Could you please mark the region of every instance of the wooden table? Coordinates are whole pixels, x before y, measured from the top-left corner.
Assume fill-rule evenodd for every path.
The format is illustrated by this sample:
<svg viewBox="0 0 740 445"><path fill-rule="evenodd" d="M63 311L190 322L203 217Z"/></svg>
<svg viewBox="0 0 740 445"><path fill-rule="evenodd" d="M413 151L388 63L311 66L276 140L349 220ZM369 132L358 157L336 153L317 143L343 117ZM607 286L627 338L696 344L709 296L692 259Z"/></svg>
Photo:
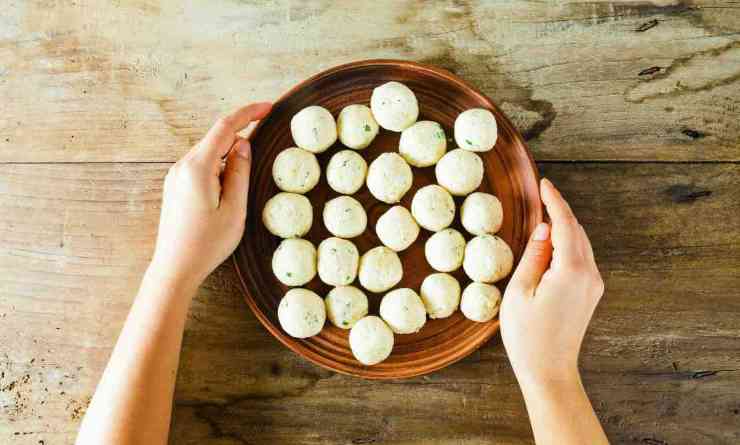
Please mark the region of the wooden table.
<svg viewBox="0 0 740 445"><path fill-rule="evenodd" d="M471 81L501 105L527 138L542 173L562 188L591 236L607 288L584 345L582 368L588 390L613 444L740 444L740 5L715 0L634 2L415 2L247 1L157 2L150 0L45 2L4 1L0 21L0 444L71 444L152 251L158 217L162 180L167 168L199 138L217 116L247 101L274 99L298 81L329 66L365 58L404 58L443 66ZM178 378L172 444L369 444L520 444L533 442L523 402L498 336L468 359L429 376L402 381L372 382L337 375L313 366L282 347L259 325L242 300L231 264L226 264L210 277L197 296L188 321Z"/></svg>

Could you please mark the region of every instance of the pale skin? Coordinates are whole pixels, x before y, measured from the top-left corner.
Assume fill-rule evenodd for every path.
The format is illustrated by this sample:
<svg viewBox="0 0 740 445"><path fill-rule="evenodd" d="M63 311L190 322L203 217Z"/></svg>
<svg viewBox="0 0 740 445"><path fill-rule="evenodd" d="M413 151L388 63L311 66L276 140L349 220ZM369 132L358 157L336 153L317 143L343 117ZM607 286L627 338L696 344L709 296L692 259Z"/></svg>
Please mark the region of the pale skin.
<svg viewBox="0 0 740 445"><path fill-rule="evenodd" d="M158 238L152 260L144 276L138 293L80 428L76 445L106 445L167 444L177 369L187 311L200 283L236 249L244 231L251 160L251 144L238 133L269 113L271 104L261 103L246 106L217 122L202 140L171 168L165 180ZM608 442L582 385L577 363L580 347L593 312L603 292L603 285L588 238L566 202L550 181L542 180L541 197L552 222L540 224L533 233L526 250L505 292L500 314L502 338L514 372L521 386L537 444L604 444Z"/></svg>

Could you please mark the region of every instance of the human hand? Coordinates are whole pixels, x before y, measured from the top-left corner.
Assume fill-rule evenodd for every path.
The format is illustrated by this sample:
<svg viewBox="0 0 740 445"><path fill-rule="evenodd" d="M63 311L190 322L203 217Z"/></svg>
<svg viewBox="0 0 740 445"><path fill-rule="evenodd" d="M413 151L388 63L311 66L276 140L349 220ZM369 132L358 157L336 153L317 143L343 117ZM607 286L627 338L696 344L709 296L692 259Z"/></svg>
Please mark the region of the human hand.
<svg viewBox="0 0 740 445"><path fill-rule="evenodd" d="M251 161L251 149L249 141L237 134L252 122L264 118L271 109L271 103L256 103L244 107L229 116L219 119L202 140L191 149L186 155L171 167L165 179L159 228L155 250L149 270L160 279L173 280L180 285L196 287L222 262L231 254L238 244L244 231L247 208L247 198Z"/></svg>
<svg viewBox="0 0 740 445"><path fill-rule="evenodd" d="M541 197L551 220L551 226L546 223L539 224L534 231L520 262L505 292L500 315L502 339L514 371L519 380L534 384L578 378L577 362L581 344L591 317L604 291L604 284L595 262L590 241L565 200L549 180L543 179L541 183Z"/></svg>

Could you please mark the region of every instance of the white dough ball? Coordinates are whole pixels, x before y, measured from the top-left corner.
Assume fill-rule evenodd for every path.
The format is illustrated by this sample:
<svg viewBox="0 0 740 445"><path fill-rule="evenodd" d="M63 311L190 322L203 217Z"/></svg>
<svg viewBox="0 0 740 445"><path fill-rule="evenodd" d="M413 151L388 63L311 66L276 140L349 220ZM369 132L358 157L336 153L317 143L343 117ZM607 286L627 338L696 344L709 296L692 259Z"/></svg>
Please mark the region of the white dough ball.
<svg viewBox="0 0 740 445"><path fill-rule="evenodd" d="M324 151L332 145L337 140L337 131L335 119L328 110L320 106L309 106L296 113L291 120L290 126L293 139L297 146L314 153L319 153Z"/></svg>
<svg viewBox="0 0 740 445"><path fill-rule="evenodd" d="M367 251L360 259L359 272L359 280L361 285L369 291L378 293L386 291L394 286L401 281L403 274L403 269L401 261L395 251L383 246L378 246Z"/></svg>
<svg viewBox="0 0 740 445"><path fill-rule="evenodd" d="M367 216L365 211L361 204L355 199L349 196L340 196L325 203L323 214L323 220L326 227L334 236L344 238L352 238L362 234L365 230L367 223Z"/></svg>
<svg viewBox="0 0 740 445"><path fill-rule="evenodd" d="M413 175L410 167L401 156L396 153L386 152L377 157L369 166L367 178L367 186L372 195L377 199L388 204L393 204L399 202L404 195L410 188L413 182Z"/></svg>
<svg viewBox="0 0 740 445"><path fill-rule="evenodd" d="M349 342L353 355L357 360L365 365L374 365L383 361L389 356L393 348L394 342L394 336L392 331L383 320L376 316L367 316L358 321L352 328L349 335Z"/></svg>
<svg viewBox="0 0 740 445"><path fill-rule="evenodd" d="M411 211L413 216L420 226L428 230L436 232L448 227L453 221L455 214L455 204L453 199L449 192L439 185L432 184L421 188L416 193L413 198L411 206Z"/></svg>
<svg viewBox="0 0 740 445"><path fill-rule="evenodd" d="M368 312L368 300L365 294L359 289L353 286L340 286L332 289L325 298L325 302L327 317L332 324L337 327L343 329L349 329L353 327L357 321L366 316Z"/></svg>
<svg viewBox="0 0 740 445"><path fill-rule="evenodd" d="M470 233L474 235L482 235L488 233L495 233L500 229L503 219L503 210L502 205L498 198L491 194L480 192L474 192L465 199L461 207L461 221L464 228Z"/></svg>
<svg viewBox="0 0 740 445"><path fill-rule="evenodd" d="M469 241L465 249L465 255L463 267L466 273L473 281L487 283L493 283L507 276L510 272L513 266L513 252L505 241L499 237L494 235L487 234L477 236Z"/></svg>
<svg viewBox="0 0 740 445"><path fill-rule="evenodd" d="M324 325L326 316L324 302L317 294L309 290L300 288L295 288L289 290L281 300L278 309L278 318L281 326L290 336L298 338L305 338L313 336L319 333Z"/></svg>
<svg viewBox="0 0 740 445"><path fill-rule="evenodd" d="M451 275L444 273L435 273L426 277L422 283L420 290L421 297L429 317L435 319L448 317L457 310L460 300L461 287L458 281Z"/></svg>
<svg viewBox="0 0 740 445"><path fill-rule="evenodd" d="M441 272L451 272L457 270L463 263L463 259L465 252L465 239L456 229L448 228L434 234L426 241L425 248L425 257L432 268Z"/></svg>
<svg viewBox="0 0 740 445"><path fill-rule="evenodd" d="M368 107L360 104L347 105L342 109L337 119L337 126L338 136L342 144L353 149L363 149L370 145L379 131L379 126Z"/></svg>
<svg viewBox="0 0 740 445"><path fill-rule="evenodd" d="M353 282L357 275L359 259L359 253L355 245L350 241L344 239L332 237L324 240L319 244L317 255L318 269L318 273L321 280L328 285L337 286L343 286L348 285Z"/></svg>
<svg viewBox="0 0 740 445"><path fill-rule="evenodd" d="M317 253L315 248L311 242L303 239L293 238L283 240L274 252L272 259L272 266L275 276L284 284L288 286L300 286L306 284L316 275Z"/></svg>
<svg viewBox="0 0 740 445"><path fill-rule="evenodd" d="M276 184L282 191L296 193L305 193L313 189L318 182L320 177L320 167L314 154L305 150L293 147L284 150L279 153L274 162L272 172L273 178Z"/></svg>
<svg viewBox="0 0 740 445"><path fill-rule="evenodd" d="M491 150L494 146L497 140L497 124L494 115L488 110L480 108L476 108L467 110L459 115L455 121L454 128L454 136L458 147L477 152L483 152Z"/></svg>
<svg viewBox="0 0 740 445"><path fill-rule="evenodd" d="M415 95L407 86L399 82L391 81L377 87L373 90L371 98L371 105L372 113L379 125L383 128L391 131L400 132L407 128L416 122L419 114L419 106Z"/></svg>
<svg viewBox="0 0 740 445"><path fill-rule="evenodd" d="M375 227L377 235L382 243L389 248L397 252L403 251L411 245L415 241L419 234L420 230L418 225L408 210L404 206L397 205L386 211L378 220Z"/></svg>
<svg viewBox="0 0 740 445"><path fill-rule="evenodd" d="M402 132L399 144L399 152L410 165L417 167L427 167L435 164L446 152L446 137L443 129L439 123L431 121L419 121Z"/></svg>
<svg viewBox="0 0 740 445"><path fill-rule="evenodd" d="M458 196L463 196L469 194L479 187L482 181L484 173L484 168L482 160L477 154L467 150L460 149L456 149L449 152L440 159L435 168L435 175L438 183L446 189L452 194Z"/></svg>
<svg viewBox="0 0 740 445"><path fill-rule="evenodd" d="M268 200L263 209L262 217L264 225L274 235L284 238L290 238L302 236L308 232L312 226L313 214L313 209L309 201L305 196L297 194L284 192L280 192Z"/></svg>
<svg viewBox="0 0 740 445"><path fill-rule="evenodd" d="M418 294L411 289L407 288L400 288L387 293L381 301L379 312L381 317L390 327L395 334L409 334L417 332L422 328L426 321L426 310L422 301Z"/></svg>
<svg viewBox="0 0 740 445"><path fill-rule="evenodd" d="M486 322L492 319L498 313L501 299L501 294L497 287L484 283L473 282L466 287L462 294L460 306L461 311L465 317L473 321L480 322Z"/></svg>
<svg viewBox="0 0 740 445"><path fill-rule="evenodd" d="M367 172L367 163L360 155L353 151L349 150L343 150L333 155L330 160L326 170L327 181L330 187L338 193L350 195L358 191L364 184Z"/></svg>

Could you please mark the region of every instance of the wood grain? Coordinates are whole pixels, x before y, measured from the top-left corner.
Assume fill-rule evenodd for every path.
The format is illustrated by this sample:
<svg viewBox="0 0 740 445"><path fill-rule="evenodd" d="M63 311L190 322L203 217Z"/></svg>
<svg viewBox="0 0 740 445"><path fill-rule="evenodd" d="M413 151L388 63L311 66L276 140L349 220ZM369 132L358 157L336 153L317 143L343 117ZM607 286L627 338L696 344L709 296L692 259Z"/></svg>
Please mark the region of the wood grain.
<svg viewBox="0 0 740 445"><path fill-rule="evenodd" d="M274 160L284 149L295 145L289 131L292 117L306 106L321 105L337 117L344 106L360 103L368 105L374 88L388 81L402 82L414 92L420 107L419 120L430 120L440 124L451 144L455 119L466 109L484 108L492 111L497 119L499 136L494 150L480 154L486 174L478 191L496 194L502 204L504 218L499 235L508 243L517 259L523 251L530 233L543 218L536 168L521 136L494 103L463 80L440 68L401 61L376 59L334 67L299 84L276 103L271 113L259 126L252 144L255 148L249 205L254 211L248 215L244 237L233 258L242 282L247 303L267 329L286 346L312 361L331 370L367 378L390 379L426 374L459 360L472 352L497 332L498 320L476 324L458 313L444 319L428 320L420 332L407 335L396 335L392 354L382 363L369 367L356 360L349 347L348 332L327 324L319 335L306 339L294 339L282 330L277 316L278 306L288 288L274 276L271 257L281 240L267 231L262 221L261 211L269 200L279 192L271 173ZM424 245L431 233L424 230L414 243L399 254L403 267L403 278L394 288L412 288L418 292L424 278L434 272L425 259ZM364 186L355 196L368 214L369 224L365 233L351 240L362 254L382 244L375 233L375 225L379 217L392 206L376 200ZM323 223L322 216L325 202L339 195L330 188L324 174L318 185L306 195L313 207L313 225L305 238L317 246L331 235ZM383 152L398 152L400 133L382 130L369 146L358 152L369 164ZM399 203L409 210L416 190L435 182L434 168L413 168L413 184ZM333 154L347 148L338 143L317 156L324 172ZM305 286L324 296L332 289L316 278ZM369 294L370 314L377 314L382 294ZM458 197L455 204L457 208L456 229L467 234L459 222L459 212L463 199ZM470 281L460 269L454 274L464 288Z"/></svg>
<svg viewBox="0 0 740 445"><path fill-rule="evenodd" d="M331 66L368 58L403 58L442 66L467 79L498 103L526 136L538 160L740 160L739 81L740 8L722 0L578 2L517 2L504 4L476 1L424 2L385 0L367 4L289 1L239 2L223 0L186 5L174 0L158 2L136 0L123 2L12 2L4 11L0 31L0 96L3 100L0 122L0 161L24 162L119 161L174 161L191 146L217 117L250 100L275 99L299 81Z"/></svg>
<svg viewBox="0 0 740 445"><path fill-rule="evenodd" d="M613 443L737 443L740 376L737 349L740 282L738 278L740 231L734 220L739 212L740 168L737 164L543 163L540 170L562 188L591 236L608 289L587 336L582 362L587 387ZM162 181L169 164L83 164L49 165L0 165L0 352L0 438L13 444L70 444L124 318L154 243ZM532 443L522 399L497 336L464 361L422 378L377 384L330 373L303 360L274 340L251 314L240 296L236 274L227 264L209 278L196 299L189 318L178 382L172 443L369 443L422 444L434 439L438 443Z"/></svg>

